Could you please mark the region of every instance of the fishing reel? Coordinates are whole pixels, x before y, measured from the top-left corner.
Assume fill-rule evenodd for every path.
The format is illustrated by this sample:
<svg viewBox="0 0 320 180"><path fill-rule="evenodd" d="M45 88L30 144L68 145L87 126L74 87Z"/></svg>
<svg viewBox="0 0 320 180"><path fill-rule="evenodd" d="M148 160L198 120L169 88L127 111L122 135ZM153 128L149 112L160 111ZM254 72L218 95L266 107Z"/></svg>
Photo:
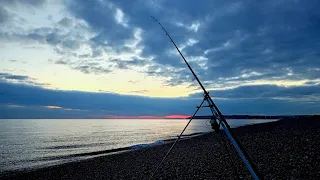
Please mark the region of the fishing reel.
<svg viewBox="0 0 320 180"><path fill-rule="evenodd" d="M215 116L212 116L210 120L211 128L217 133L219 133L220 129L220 124L218 124L217 119Z"/></svg>

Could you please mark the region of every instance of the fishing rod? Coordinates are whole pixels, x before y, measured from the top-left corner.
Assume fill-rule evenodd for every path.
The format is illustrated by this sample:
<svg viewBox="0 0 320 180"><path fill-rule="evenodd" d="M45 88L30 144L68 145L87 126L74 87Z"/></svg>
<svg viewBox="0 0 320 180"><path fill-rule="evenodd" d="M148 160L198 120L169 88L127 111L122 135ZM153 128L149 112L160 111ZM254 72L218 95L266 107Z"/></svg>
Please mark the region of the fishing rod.
<svg viewBox="0 0 320 180"><path fill-rule="evenodd" d="M215 104L208 92L202 84L201 82L187 61L177 46L169 34L163 26L155 17L151 16L154 20L156 22L160 25L163 30L170 40L170 41L175 47L193 75L196 80L200 86L204 93L205 99L209 105L208 107L209 107L212 112L214 118L217 119L224 130L227 136L236 150L249 171L255 180L261 179L261 176L256 166L243 147L240 142L232 131L231 128L228 123L225 119L221 112Z"/></svg>

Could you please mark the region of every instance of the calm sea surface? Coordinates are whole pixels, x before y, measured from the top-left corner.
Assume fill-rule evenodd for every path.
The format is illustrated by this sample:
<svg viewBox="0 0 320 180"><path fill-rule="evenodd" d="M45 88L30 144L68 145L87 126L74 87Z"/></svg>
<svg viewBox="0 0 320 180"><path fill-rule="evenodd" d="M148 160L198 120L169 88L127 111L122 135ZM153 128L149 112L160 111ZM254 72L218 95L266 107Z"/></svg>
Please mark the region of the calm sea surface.
<svg viewBox="0 0 320 180"><path fill-rule="evenodd" d="M151 120L118 120L104 120L88 119L84 120L70 119L35 120L29 119L20 120L12 119L1 119L0 124L0 174L7 171L27 169L42 167L54 164L77 160L83 158L93 157L89 153L124 147L128 147L139 144L149 144L161 140L170 139L175 137L179 134L186 124L188 120L167 120L163 119ZM209 124L206 120L193 120L184 134L190 134L194 133L211 131ZM232 127L256 123L266 122L271 120L227 120ZM76 154L84 154L87 156L73 156Z"/></svg>

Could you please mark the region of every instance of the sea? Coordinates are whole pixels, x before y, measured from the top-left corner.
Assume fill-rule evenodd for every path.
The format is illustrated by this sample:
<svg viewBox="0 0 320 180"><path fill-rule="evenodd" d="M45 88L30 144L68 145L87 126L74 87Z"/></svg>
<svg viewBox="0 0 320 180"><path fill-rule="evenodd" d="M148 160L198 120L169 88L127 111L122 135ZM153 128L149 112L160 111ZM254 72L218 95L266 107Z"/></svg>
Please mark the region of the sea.
<svg viewBox="0 0 320 180"><path fill-rule="evenodd" d="M89 158L104 155L123 152L146 147L163 144L170 139L175 139L180 133L189 120L182 119L1 119L0 124L0 174L4 174L13 171L23 171ZM186 130L183 137L188 138L212 131L208 120L193 120ZM231 127L236 127L251 124L267 122L275 120L228 120Z"/></svg>

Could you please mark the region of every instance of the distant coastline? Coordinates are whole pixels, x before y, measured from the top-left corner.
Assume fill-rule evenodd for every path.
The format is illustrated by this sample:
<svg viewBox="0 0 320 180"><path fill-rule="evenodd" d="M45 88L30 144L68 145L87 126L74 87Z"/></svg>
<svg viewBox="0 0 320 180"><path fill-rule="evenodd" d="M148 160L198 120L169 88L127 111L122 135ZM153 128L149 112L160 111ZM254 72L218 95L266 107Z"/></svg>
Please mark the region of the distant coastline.
<svg viewBox="0 0 320 180"><path fill-rule="evenodd" d="M224 115L224 118L227 119L275 119L292 118L305 118L313 116L319 116L317 115ZM209 119L212 117L210 116L195 116L194 119ZM189 117L186 119L190 119L192 117Z"/></svg>
<svg viewBox="0 0 320 180"><path fill-rule="evenodd" d="M183 115L182 117L172 117L158 116L160 117L154 116L126 116L116 117L110 118L112 117L100 118L88 118L90 117L84 118L73 117L53 118L44 117L24 118L0 118L1 119L87 119L99 119L103 120L114 119L139 119L141 120L146 119L150 120L151 119L157 120L158 119L178 119L176 120L183 119L189 119L192 117ZM292 118L302 118L314 116L320 116L316 114L312 114L310 115L224 115L225 119L273 119ZM194 119L209 119L212 117L210 116L195 116Z"/></svg>

